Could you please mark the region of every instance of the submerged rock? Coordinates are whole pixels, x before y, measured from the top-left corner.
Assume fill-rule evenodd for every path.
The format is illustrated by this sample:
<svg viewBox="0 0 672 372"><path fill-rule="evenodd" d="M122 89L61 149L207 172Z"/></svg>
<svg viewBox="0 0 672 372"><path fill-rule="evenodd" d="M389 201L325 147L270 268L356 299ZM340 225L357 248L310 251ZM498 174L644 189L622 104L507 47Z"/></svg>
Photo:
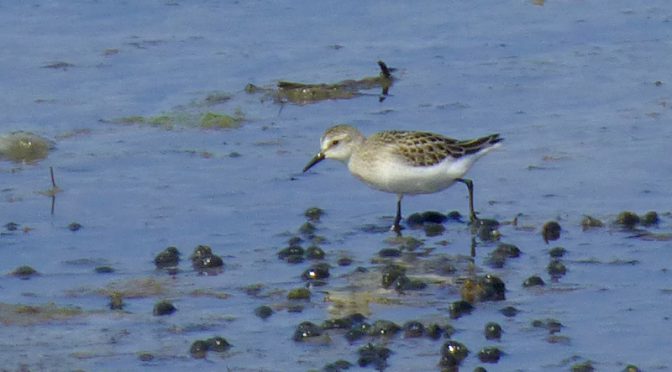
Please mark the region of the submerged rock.
<svg viewBox="0 0 672 372"><path fill-rule="evenodd" d="M514 317L521 311L512 306L508 306L501 309L500 308L500 313L507 317Z"/></svg>
<svg viewBox="0 0 672 372"><path fill-rule="evenodd" d="M502 328L498 323L492 322L490 322L485 325L484 330L484 334L487 340L497 340L501 339L502 332Z"/></svg>
<svg viewBox="0 0 672 372"><path fill-rule="evenodd" d="M324 214L324 212L321 208L315 207L310 207L312 208L308 208L304 213L305 218L306 217L309 222L315 223L319 222L321 218Z"/></svg>
<svg viewBox="0 0 672 372"><path fill-rule="evenodd" d="M403 325L404 335L405 338L411 338L422 337L425 333L425 328L423 324L418 321L408 321Z"/></svg>
<svg viewBox="0 0 672 372"><path fill-rule="evenodd" d="M444 343L441 349L441 359L439 363L440 367L454 367L459 366L464 359L468 356L469 352L468 348L463 344L457 341L449 340Z"/></svg>
<svg viewBox="0 0 672 372"><path fill-rule="evenodd" d="M313 245L312 245L305 250L305 257L310 260L320 260L324 259L326 255L323 249L317 246Z"/></svg>
<svg viewBox="0 0 672 372"><path fill-rule="evenodd" d="M537 319L532 321L532 326L536 328L539 328L546 329L550 334L554 334L560 332L563 327L562 323L554 319L549 319L541 320Z"/></svg>
<svg viewBox="0 0 672 372"><path fill-rule="evenodd" d="M542 236L546 244L550 241L554 241L560 238L561 231L561 227L559 223L555 221L549 221L543 225L542 230Z"/></svg>
<svg viewBox="0 0 672 372"><path fill-rule="evenodd" d="M498 221L490 219L478 219L476 222L471 224L471 228L472 232L476 234L481 240L485 242L494 241L498 240L502 234L498 230L500 225Z"/></svg>
<svg viewBox="0 0 672 372"><path fill-rule="evenodd" d="M83 226L79 223L75 222L73 222L68 225L68 229L73 232L79 231Z"/></svg>
<svg viewBox="0 0 672 372"><path fill-rule="evenodd" d="M26 265L24 265L16 268L11 274L12 275L24 280L39 275L39 274L35 269L30 266Z"/></svg>
<svg viewBox="0 0 672 372"><path fill-rule="evenodd" d="M391 264L384 267L382 271L382 284L383 288L388 288L393 285L398 278L405 275L406 269L400 265Z"/></svg>
<svg viewBox="0 0 672 372"><path fill-rule="evenodd" d="M98 266L93 270L97 273L101 274L105 274L114 273L115 270L112 267L108 266Z"/></svg>
<svg viewBox="0 0 672 372"><path fill-rule="evenodd" d="M495 347L485 347L479 351L478 356L479 360L484 363L497 363L499 360L502 354L499 348Z"/></svg>
<svg viewBox="0 0 672 372"><path fill-rule="evenodd" d="M207 342L203 340L198 340L193 342L190 348L190 353L192 357L198 359L202 359L206 357L207 353L209 347Z"/></svg>
<svg viewBox="0 0 672 372"><path fill-rule="evenodd" d="M406 222L410 228L416 228L421 227L426 224L442 224L448 220L447 216L437 211L428 211L421 213L413 213L407 217Z"/></svg>
<svg viewBox="0 0 672 372"><path fill-rule="evenodd" d="M584 217L581 222L582 229L585 231L590 229L599 228L604 226L604 223L600 220L591 216L588 215L584 216Z"/></svg>
<svg viewBox="0 0 672 372"><path fill-rule="evenodd" d="M547 271L549 275L553 278L558 278L565 275L567 270L566 266L559 260L558 259L554 259L550 261L547 267Z"/></svg>
<svg viewBox="0 0 672 372"><path fill-rule="evenodd" d="M650 211L646 213L641 217L641 221L642 225L647 226L657 225L659 221L658 213L654 211Z"/></svg>
<svg viewBox="0 0 672 372"><path fill-rule="evenodd" d="M555 247L550 250L549 251L549 256L553 258L559 258L563 257L566 253L567 252L565 248L561 247Z"/></svg>
<svg viewBox="0 0 672 372"><path fill-rule="evenodd" d="M303 272L302 276L301 276L303 280L309 281L326 279L330 276L329 269L329 265L325 263L320 263L315 265L314 265L309 268Z"/></svg>
<svg viewBox="0 0 672 372"><path fill-rule="evenodd" d="M520 249L516 246L512 244L500 243L490 254L487 260L488 265L493 268L502 268L508 258L515 258L519 257L521 253Z"/></svg>
<svg viewBox="0 0 672 372"><path fill-rule="evenodd" d="M461 295L464 300L471 303L486 301L500 301L505 300L505 294L506 290L504 282L499 278L491 274L487 274L484 276L479 277L476 279L466 279L461 289Z"/></svg>
<svg viewBox="0 0 672 372"><path fill-rule="evenodd" d="M323 372L341 372L341 371L350 369L353 365L353 364L345 360L338 360L338 361L325 365L323 369Z"/></svg>
<svg viewBox="0 0 672 372"><path fill-rule="evenodd" d="M586 362L577 363L573 365L572 364L571 371L574 372L591 372L595 370L595 369L590 361L584 361Z"/></svg>
<svg viewBox="0 0 672 372"><path fill-rule="evenodd" d="M627 211L622 211L617 217L615 223L625 228L630 229L636 225L640 223L640 219L638 215L633 212Z"/></svg>
<svg viewBox="0 0 672 372"><path fill-rule="evenodd" d="M390 349L380 345L374 345L370 343L358 349L359 358L358 359L358 365L361 367L366 367L371 365L378 370L383 370L388 366L386 361L392 353Z"/></svg>
<svg viewBox="0 0 672 372"><path fill-rule="evenodd" d="M153 310L153 315L156 316L161 316L173 314L177 309L175 307L170 301L163 300L156 303Z"/></svg>
<svg viewBox="0 0 672 372"><path fill-rule="evenodd" d="M181 254L177 248L173 246L166 248L155 257L154 262L158 269L169 267L174 267L179 264L180 256Z"/></svg>
<svg viewBox="0 0 672 372"><path fill-rule="evenodd" d="M299 342L304 341L307 339L316 337L322 335L322 329L314 323L307 321L303 321L305 322L300 323L295 332L293 336L293 340Z"/></svg>
<svg viewBox="0 0 672 372"><path fill-rule="evenodd" d="M198 245L191 256L192 264L195 269L200 271L204 270L213 269L218 269L222 267L224 263L221 257L214 254L209 246L203 245Z"/></svg>
<svg viewBox="0 0 672 372"><path fill-rule="evenodd" d="M453 301L449 307L449 311L451 319L457 319L465 315L469 314L473 311L474 307L471 303L463 300Z"/></svg>
<svg viewBox="0 0 672 372"><path fill-rule="evenodd" d="M270 317L274 312L271 307L270 307L266 305L265 305L257 307L254 311L254 314L258 317L262 319L266 319Z"/></svg>
<svg viewBox="0 0 672 372"><path fill-rule="evenodd" d="M523 283L523 287L530 288L528 287L543 286L545 285L545 283L542 278L536 275L527 278Z"/></svg>
<svg viewBox="0 0 672 372"><path fill-rule="evenodd" d="M208 351L220 352L224 352L230 349L232 346L225 338L218 336L207 339L206 342L208 347Z"/></svg>
<svg viewBox="0 0 672 372"><path fill-rule="evenodd" d="M46 158L51 150L55 147L53 142L43 137L29 132L18 131L3 135L0 135L0 160L8 160L17 163L33 163Z"/></svg>
<svg viewBox="0 0 672 372"><path fill-rule="evenodd" d="M370 336L393 336L398 333L402 328L395 323L390 321L384 320L376 320L373 324L369 332Z"/></svg>

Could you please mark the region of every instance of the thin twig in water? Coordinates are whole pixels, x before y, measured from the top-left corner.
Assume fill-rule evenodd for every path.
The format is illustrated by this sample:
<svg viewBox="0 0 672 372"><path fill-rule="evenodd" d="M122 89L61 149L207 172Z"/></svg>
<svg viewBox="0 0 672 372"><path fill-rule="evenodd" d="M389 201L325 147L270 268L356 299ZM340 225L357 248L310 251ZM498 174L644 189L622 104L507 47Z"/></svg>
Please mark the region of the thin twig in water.
<svg viewBox="0 0 672 372"><path fill-rule="evenodd" d="M53 168L54 167L50 166L50 173L52 185L53 189L57 189L57 187L55 181L54 173Z"/></svg>

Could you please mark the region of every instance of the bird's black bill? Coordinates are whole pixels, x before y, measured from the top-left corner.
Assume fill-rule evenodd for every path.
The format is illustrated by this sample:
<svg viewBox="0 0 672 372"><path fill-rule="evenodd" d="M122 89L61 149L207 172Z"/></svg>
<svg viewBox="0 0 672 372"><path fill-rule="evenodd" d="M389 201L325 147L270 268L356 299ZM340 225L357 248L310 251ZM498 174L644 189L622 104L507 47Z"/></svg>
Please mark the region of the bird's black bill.
<svg viewBox="0 0 672 372"><path fill-rule="evenodd" d="M325 155L321 152L320 152L312 158L307 165L303 168L303 172L305 172L307 171L315 165L325 159Z"/></svg>

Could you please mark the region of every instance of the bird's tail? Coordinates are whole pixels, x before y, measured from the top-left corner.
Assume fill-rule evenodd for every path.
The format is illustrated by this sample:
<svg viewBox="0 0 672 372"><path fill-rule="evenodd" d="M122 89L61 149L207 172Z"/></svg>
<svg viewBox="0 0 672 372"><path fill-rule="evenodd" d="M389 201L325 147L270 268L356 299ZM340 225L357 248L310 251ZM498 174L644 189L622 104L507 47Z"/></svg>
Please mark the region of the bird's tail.
<svg viewBox="0 0 672 372"><path fill-rule="evenodd" d="M499 134L493 134L486 136L475 139L461 141L457 144L465 149L465 154L474 154L497 147L501 141L503 141Z"/></svg>

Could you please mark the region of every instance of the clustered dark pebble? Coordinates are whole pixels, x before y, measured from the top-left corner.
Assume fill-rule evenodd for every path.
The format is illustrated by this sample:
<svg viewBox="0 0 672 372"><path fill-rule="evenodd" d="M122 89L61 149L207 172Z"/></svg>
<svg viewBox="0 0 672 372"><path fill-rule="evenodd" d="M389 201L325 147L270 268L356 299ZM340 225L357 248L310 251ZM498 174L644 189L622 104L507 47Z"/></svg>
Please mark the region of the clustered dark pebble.
<svg viewBox="0 0 672 372"><path fill-rule="evenodd" d="M222 268L224 263L221 257L213 253L212 248L206 245L198 245L194 250L190 258L194 269L200 272L213 273L217 270ZM177 248L171 245L155 256L154 263L157 269L165 269L170 273L176 272L180 259L181 254Z"/></svg>
<svg viewBox="0 0 672 372"><path fill-rule="evenodd" d="M195 249L191 256L192 265L195 270L202 271L207 271L210 269L220 269L223 265L223 261L221 257L213 253L211 247L204 245L198 245Z"/></svg>
<svg viewBox="0 0 672 372"><path fill-rule="evenodd" d="M193 342L190 348L190 353L193 358L201 359L206 357L208 352L224 352L230 349L232 346L225 338L217 336L218 337L213 337L206 340L197 340Z"/></svg>

